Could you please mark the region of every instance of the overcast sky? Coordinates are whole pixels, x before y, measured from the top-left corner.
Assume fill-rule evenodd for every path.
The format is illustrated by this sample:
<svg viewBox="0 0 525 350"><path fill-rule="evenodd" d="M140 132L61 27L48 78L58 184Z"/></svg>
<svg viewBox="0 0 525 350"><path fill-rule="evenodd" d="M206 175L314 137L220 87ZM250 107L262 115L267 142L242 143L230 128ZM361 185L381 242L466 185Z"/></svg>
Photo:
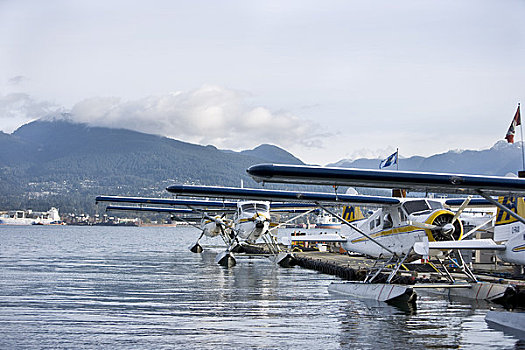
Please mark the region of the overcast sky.
<svg viewBox="0 0 525 350"><path fill-rule="evenodd" d="M61 111L71 112L74 120L105 126L130 128L202 144L237 150L251 148L263 143L271 143L285 148L307 163L326 164L340 159L364 156L386 156L399 148L401 156L429 155L455 149L486 149L504 137L519 102L525 100L525 0L478 0L248 1L114 1L0 0L0 130L9 133L28 121Z"/></svg>

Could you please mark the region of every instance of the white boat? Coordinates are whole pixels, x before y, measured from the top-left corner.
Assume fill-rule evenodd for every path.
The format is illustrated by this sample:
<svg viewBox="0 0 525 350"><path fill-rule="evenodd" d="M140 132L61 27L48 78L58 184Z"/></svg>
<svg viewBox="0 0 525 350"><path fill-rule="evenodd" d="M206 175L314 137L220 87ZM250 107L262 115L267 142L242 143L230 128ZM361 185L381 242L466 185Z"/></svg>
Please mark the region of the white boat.
<svg viewBox="0 0 525 350"><path fill-rule="evenodd" d="M34 212L31 210L19 210L5 213L0 216L0 225L46 225L58 223L61 221L58 209L52 207L49 211L45 212Z"/></svg>
<svg viewBox="0 0 525 350"><path fill-rule="evenodd" d="M328 213L324 211L322 211L317 215L315 223L315 227L319 229L341 229L341 222L335 217Z"/></svg>

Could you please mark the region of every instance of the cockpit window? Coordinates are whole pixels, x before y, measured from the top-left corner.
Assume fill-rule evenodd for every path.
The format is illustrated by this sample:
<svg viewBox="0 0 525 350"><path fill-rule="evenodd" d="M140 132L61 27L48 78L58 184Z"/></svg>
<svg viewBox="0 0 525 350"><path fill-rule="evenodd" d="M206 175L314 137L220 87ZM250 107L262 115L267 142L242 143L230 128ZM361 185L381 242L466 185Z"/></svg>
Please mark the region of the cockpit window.
<svg viewBox="0 0 525 350"><path fill-rule="evenodd" d="M255 211L254 205L251 203L249 204L245 204L241 206L242 211L244 212Z"/></svg>
<svg viewBox="0 0 525 350"><path fill-rule="evenodd" d="M432 210L441 209L443 208L443 206L441 202L428 200L427 201L430 206Z"/></svg>
<svg viewBox="0 0 525 350"><path fill-rule="evenodd" d="M384 222L383 227L383 229L387 229L393 227L393 222L392 218L390 214L385 214L383 222Z"/></svg>
<svg viewBox="0 0 525 350"><path fill-rule="evenodd" d="M267 211L269 210L268 205L260 203L257 203L256 206L257 211Z"/></svg>
<svg viewBox="0 0 525 350"><path fill-rule="evenodd" d="M268 205L267 204L259 203L246 203L241 206L242 211L245 212L259 212L268 211L269 209Z"/></svg>
<svg viewBox="0 0 525 350"><path fill-rule="evenodd" d="M412 214L412 213L425 211L430 210L430 208L426 201L427 200L416 200L412 201L408 201L403 204L403 206L408 215Z"/></svg>

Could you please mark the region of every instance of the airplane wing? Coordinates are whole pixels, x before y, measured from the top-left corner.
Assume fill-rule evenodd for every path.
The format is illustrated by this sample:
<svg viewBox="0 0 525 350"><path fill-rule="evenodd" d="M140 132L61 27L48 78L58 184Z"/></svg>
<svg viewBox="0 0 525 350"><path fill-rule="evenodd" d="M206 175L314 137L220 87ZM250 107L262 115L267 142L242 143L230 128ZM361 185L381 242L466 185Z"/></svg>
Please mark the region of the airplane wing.
<svg viewBox="0 0 525 350"><path fill-rule="evenodd" d="M105 208L109 211L113 210L122 211L131 211L154 212L163 213L184 214L195 213L193 210L189 209L170 208L160 207L149 207L127 206L114 206L110 205Z"/></svg>
<svg viewBox="0 0 525 350"><path fill-rule="evenodd" d="M96 203L100 202L123 203L131 203L141 205L149 205L153 204L157 205L180 206L196 208L202 209L208 212L214 211L227 212L232 212L236 210L237 206L237 202L233 201L215 201L205 200L183 199L156 198L138 197L106 196L96 196ZM272 212L278 212L301 213L317 207L317 205L312 203L287 203L275 202L270 205ZM146 208L142 211L173 212L175 211L171 208L156 207L153 211L149 209L153 207L143 207L136 206L124 207L108 206L107 209L112 210L132 210L141 211L139 208Z"/></svg>
<svg viewBox="0 0 525 350"><path fill-rule="evenodd" d="M203 186L183 185L174 185L167 187L167 191L178 195L211 197L220 198L238 198L254 200L273 201L302 202L306 202L313 206L316 202L326 204L370 205L371 206L389 205L400 204L400 199L389 197L353 195L331 193L313 192L291 191L242 188Z"/></svg>
<svg viewBox="0 0 525 350"><path fill-rule="evenodd" d="M473 194L480 194L480 190L486 195L509 196L525 196L525 179L504 177L454 174L380 170L372 170L345 168L310 166L271 164L260 164L246 170L257 182L269 182L330 185L339 186L377 187L388 188L401 188L414 191L446 193Z"/></svg>
<svg viewBox="0 0 525 350"><path fill-rule="evenodd" d="M316 204L312 203L307 203L289 202L285 203L281 202L274 202L270 203L271 212L296 212L307 211L318 207Z"/></svg>
<svg viewBox="0 0 525 350"><path fill-rule="evenodd" d="M301 242L326 242L335 243L339 242L340 243L347 242L346 238L336 233L331 233L329 234L317 234L293 236L286 236L282 238L283 243L287 245L291 244L292 241Z"/></svg>
<svg viewBox="0 0 525 350"><path fill-rule="evenodd" d="M207 210L230 211L235 211L237 207L237 203L232 201L215 201L201 200L179 199L157 198L135 197L109 196L96 196L96 203L101 202L127 203L144 204L166 205L175 206L188 206L202 208L206 208Z"/></svg>
<svg viewBox="0 0 525 350"><path fill-rule="evenodd" d="M470 208L475 207L495 207L493 206L495 205L483 198L472 198L469 203L468 205ZM461 206L464 202L466 198L452 198L450 199L446 199L444 202L445 205L453 207L457 207Z"/></svg>

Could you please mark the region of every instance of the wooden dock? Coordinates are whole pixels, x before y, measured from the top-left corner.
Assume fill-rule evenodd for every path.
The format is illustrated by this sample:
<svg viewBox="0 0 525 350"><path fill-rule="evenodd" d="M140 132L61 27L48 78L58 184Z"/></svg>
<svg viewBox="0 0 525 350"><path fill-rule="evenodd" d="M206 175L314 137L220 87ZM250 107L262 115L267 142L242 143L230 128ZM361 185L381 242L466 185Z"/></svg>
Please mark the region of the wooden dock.
<svg viewBox="0 0 525 350"><path fill-rule="evenodd" d="M470 293L463 288L442 288L446 281L440 273L429 268L427 264L404 264L407 268L398 272L392 282L395 284L419 286L428 289L433 287L438 294L453 295L471 299L481 298L501 304L508 308L525 307L525 280L503 278L499 276L494 276L474 273L481 283L472 284ZM294 252L295 262L298 266L337 276L344 280L353 281L363 281L367 270L375 264L375 260L356 255L350 255L327 252L309 251L311 252ZM460 273L452 273L453 277L460 282L465 276ZM377 281L383 283L386 279L386 273Z"/></svg>

